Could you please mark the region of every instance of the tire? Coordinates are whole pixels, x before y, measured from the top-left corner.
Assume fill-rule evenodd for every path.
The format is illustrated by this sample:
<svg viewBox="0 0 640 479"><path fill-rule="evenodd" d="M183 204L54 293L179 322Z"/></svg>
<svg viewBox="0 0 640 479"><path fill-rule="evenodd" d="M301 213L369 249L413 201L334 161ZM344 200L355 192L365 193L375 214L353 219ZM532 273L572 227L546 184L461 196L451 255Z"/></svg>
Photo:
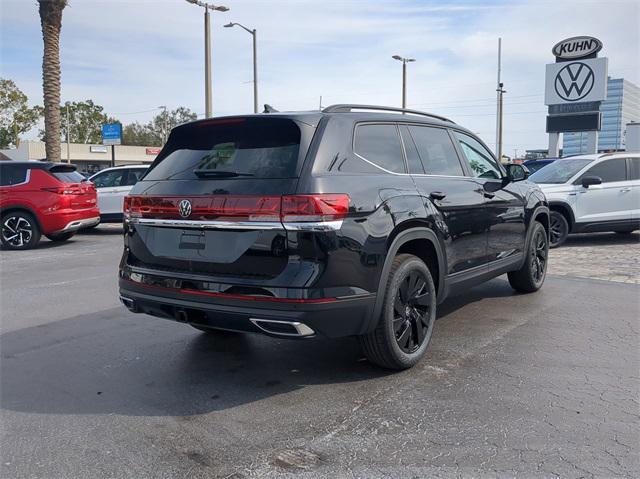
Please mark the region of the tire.
<svg viewBox="0 0 640 479"><path fill-rule="evenodd" d="M554 248L559 246L564 243L569 233L569 224L565 216L560 211L551 211L550 218L550 236L549 247Z"/></svg>
<svg viewBox="0 0 640 479"><path fill-rule="evenodd" d="M436 292L431 273L425 263L417 257L409 254L399 254L394 260L385 286L383 307L376 328L370 333L358 337L362 350L369 361L384 368L400 370L412 367L425 355L432 335L436 314Z"/></svg>
<svg viewBox="0 0 640 479"><path fill-rule="evenodd" d="M24 211L15 211L3 215L1 221L1 232L0 236L2 244L5 248L15 250L23 250L30 249L36 246L40 240L41 234L39 226L33 215Z"/></svg>
<svg viewBox="0 0 640 479"><path fill-rule="evenodd" d="M548 261L549 242L547 238L547 233L543 225L538 222L534 222L530 240L526 252L524 264L519 270L508 273L508 279L510 284L516 291L524 293L530 293L539 290L543 284L546 276Z"/></svg>
<svg viewBox="0 0 640 479"><path fill-rule="evenodd" d="M65 232L67 233L62 233L47 235L45 235L48 239L54 242L62 242L66 241L75 235L76 232Z"/></svg>

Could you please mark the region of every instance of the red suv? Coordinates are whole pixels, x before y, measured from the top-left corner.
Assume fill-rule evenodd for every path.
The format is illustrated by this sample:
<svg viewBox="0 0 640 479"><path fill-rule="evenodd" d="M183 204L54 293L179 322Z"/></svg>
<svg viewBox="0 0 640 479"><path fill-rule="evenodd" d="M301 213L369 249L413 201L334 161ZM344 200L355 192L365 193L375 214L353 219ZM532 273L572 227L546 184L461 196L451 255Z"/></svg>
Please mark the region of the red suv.
<svg viewBox="0 0 640 479"><path fill-rule="evenodd" d="M80 174L73 165L38 161L9 161L0 163L0 193L1 241L3 246L10 249L28 249L36 246L42 234L53 241L64 241L69 239L80 229L96 225L100 220L95 186Z"/></svg>

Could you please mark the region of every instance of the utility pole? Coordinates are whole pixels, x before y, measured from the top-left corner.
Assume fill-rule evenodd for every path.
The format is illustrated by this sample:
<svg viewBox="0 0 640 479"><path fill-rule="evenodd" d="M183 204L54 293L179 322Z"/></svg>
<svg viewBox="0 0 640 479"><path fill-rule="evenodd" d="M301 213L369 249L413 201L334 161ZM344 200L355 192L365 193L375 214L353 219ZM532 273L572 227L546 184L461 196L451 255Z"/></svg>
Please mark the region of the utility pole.
<svg viewBox="0 0 640 479"><path fill-rule="evenodd" d="M496 129L495 153L499 161L501 161L502 155L502 102L503 84L501 81L501 37L498 40L498 55L497 78L497 89L496 87L497 96Z"/></svg>
<svg viewBox="0 0 640 479"><path fill-rule="evenodd" d="M205 117L208 118L212 116L212 103L211 80L211 56L210 33L210 17L209 10L225 12L229 10L229 8L225 6L217 6L203 2L199 0L186 0L187 2L204 8L205 10L204 14L205 42L204 50L205 56Z"/></svg>
<svg viewBox="0 0 640 479"><path fill-rule="evenodd" d="M167 107L163 105L158 107L159 109L163 110L163 118L162 125L163 123L162 140L163 145L166 143L167 139L168 122Z"/></svg>
<svg viewBox="0 0 640 479"><path fill-rule="evenodd" d="M410 62L415 62L416 60L412 58L405 58L398 55L393 55L392 58L399 61L402 61L402 67L403 65L402 74L402 109L406 109L406 79L407 71L406 64Z"/></svg>
<svg viewBox="0 0 640 479"><path fill-rule="evenodd" d="M319 100L319 110L322 111L322 95L320 95Z"/></svg>
<svg viewBox="0 0 640 479"><path fill-rule="evenodd" d="M69 102L67 101L65 106L66 106L66 130L67 136L66 134L67 146L67 163L70 163L70 130L69 109Z"/></svg>

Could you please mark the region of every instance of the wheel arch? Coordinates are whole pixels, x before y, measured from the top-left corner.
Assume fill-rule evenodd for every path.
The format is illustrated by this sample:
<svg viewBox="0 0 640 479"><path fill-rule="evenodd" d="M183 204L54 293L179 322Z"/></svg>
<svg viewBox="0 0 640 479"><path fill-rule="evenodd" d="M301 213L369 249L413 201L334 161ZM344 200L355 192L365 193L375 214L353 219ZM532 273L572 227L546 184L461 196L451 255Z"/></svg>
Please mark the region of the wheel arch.
<svg viewBox="0 0 640 479"><path fill-rule="evenodd" d="M385 288L391 266L396 255L402 253L414 254L426 263L432 273L435 266L436 272L433 278L436 286L437 297L439 303L445 290L446 261L444 252L436 233L428 227L415 225L399 227L392 234L380 277L372 316L368 325L367 331L371 331L375 326L380 315L384 300Z"/></svg>
<svg viewBox="0 0 640 479"><path fill-rule="evenodd" d="M44 234L43 228L39 218L36 212L32 208L22 205L11 205L4 207L0 208L0 218L4 217L8 213L16 212L21 211L28 213L34 217L37 226L42 234Z"/></svg>
<svg viewBox="0 0 640 479"><path fill-rule="evenodd" d="M570 205L564 202L559 201L549 202L549 215L553 211L557 211L564 215L569 225L569 232L571 232L575 224L575 217L572 209Z"/></svg>

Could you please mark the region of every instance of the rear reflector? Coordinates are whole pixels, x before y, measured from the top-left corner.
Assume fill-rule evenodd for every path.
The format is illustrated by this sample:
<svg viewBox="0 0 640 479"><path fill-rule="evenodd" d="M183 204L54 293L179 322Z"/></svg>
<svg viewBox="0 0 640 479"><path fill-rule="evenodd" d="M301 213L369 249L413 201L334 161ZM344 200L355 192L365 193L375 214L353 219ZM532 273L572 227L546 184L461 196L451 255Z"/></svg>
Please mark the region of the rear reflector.
<svg viewBox="0 0 640 479"><path fill-rule="evenodd" d="M268 222L272 221L293 222L322 222L343 219L348 214L349 196L345 194L316 194L314 195L254 196L240 195L219 195L190 197L126 196L124 203L125 216L131 218L176 219L187 219L197 221L215 220Z"/></svg>

